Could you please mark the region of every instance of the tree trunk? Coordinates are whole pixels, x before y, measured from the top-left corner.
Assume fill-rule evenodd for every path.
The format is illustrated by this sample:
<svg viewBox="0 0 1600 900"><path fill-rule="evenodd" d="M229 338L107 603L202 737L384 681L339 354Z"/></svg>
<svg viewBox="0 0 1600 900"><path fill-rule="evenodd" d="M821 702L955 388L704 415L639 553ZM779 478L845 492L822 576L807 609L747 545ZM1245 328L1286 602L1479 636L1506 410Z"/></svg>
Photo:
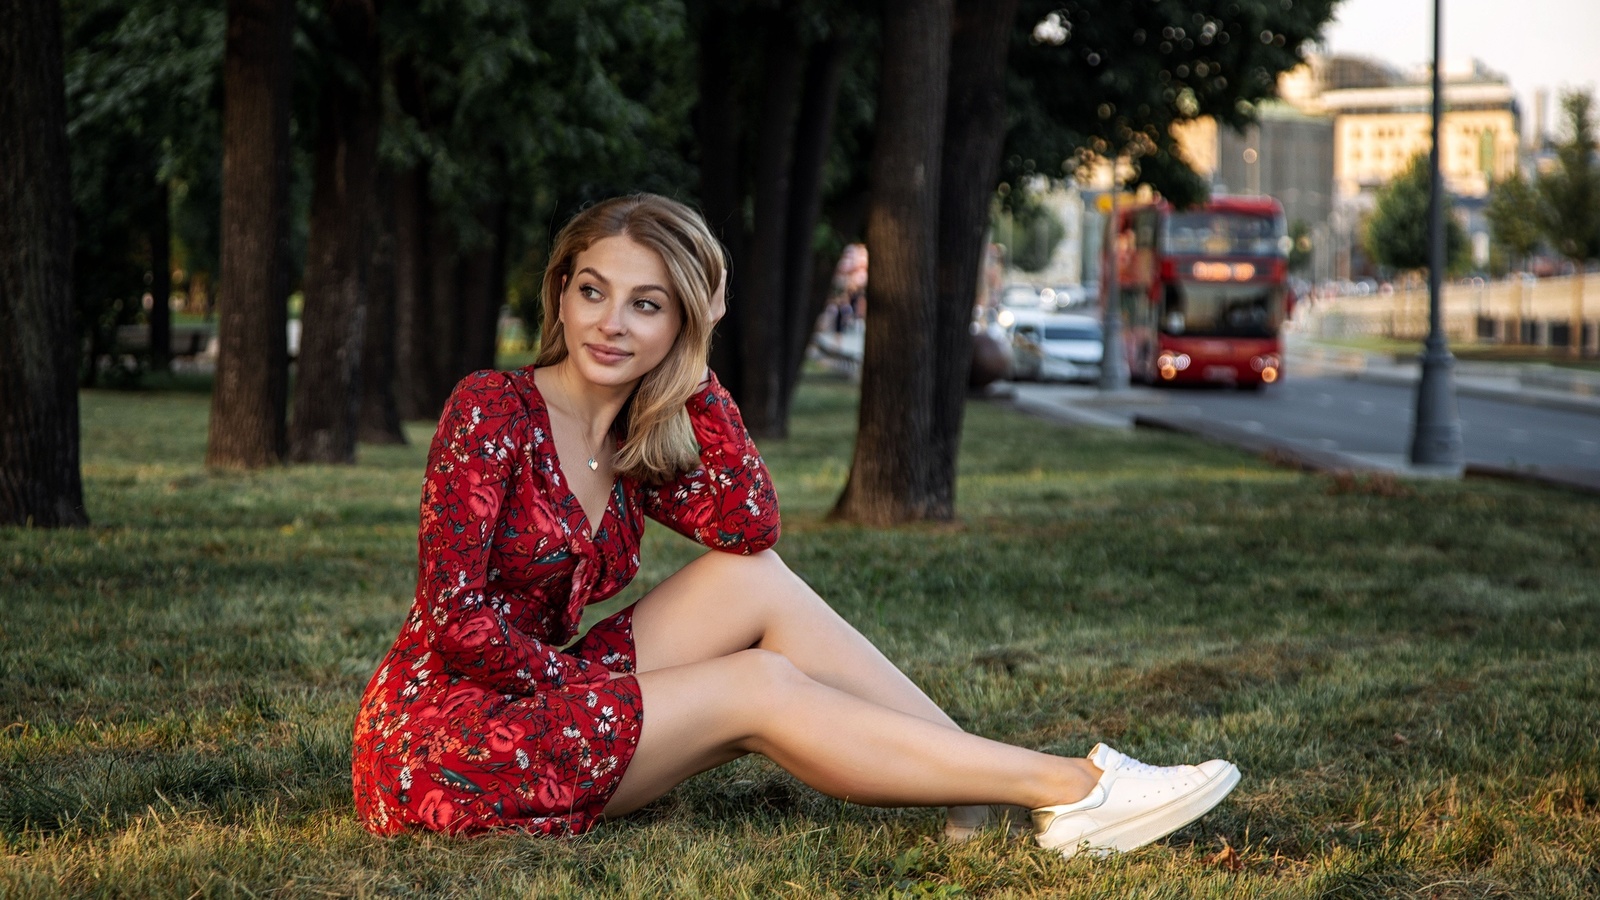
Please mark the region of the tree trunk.
<svg viewBox="0 0 1600 900"><path fill-rule="evenodd" d="M738 337L744 316L746 241L742 207L741 113L735 88L732 49L738 30L729 15L715 12L706 15L700 34L699 99L696 122L700 162L701 198L706 222L722 241L733 263L729 274L728 309L716 332L710 363L725 387L736 397L743 396L744 374Z"/></svg>
<svg viewBox="0 0 1600 900"><path fill-rule="evenodd" d="M377 175L377 191L374 204L376 229L369 266L368 308L362 356L362 399L358 433L358 441L375 444L406 444L395 397L394 382L397 337L395 315L395 230L392 174L380 169Z"/></svg>
<svg viewBox="0 0 1600 900"><path fill-rule="evenodd" d="M290 435L290 457L294 462L354 464L362 393L361 362L365 337L374 186L381 113L377 92L379 65L378 10L370 0L329 0L329 16L337 47L336 57L360 76L355 85L336 78L324 85L320 106L301 341Z"/></svg>
<svg viewBox="0 0 1600 900"><path fill-rule="evenodd" d="M0 29L0 136L0 525L55 527L87 525L81 481L77 367L80 350L75 332L71 279L73 228L65 109L61 11L57 0L19 0L9 4L5 27Z"/></svg>
<svg viewBox="0 0 1600 900"><path fill-rule="evenodd" d="M765 44L763 100L756 155L753 203L754 223L748 264L752 271L745 283L750 292L743 303L740 333L744 375L743 394L736 396L748 430L755 436L784 437L784 424L780 418L780 394L785 358L783 329L789 318L784 304L791 273L785 272L795 129L803 81L805 51L784 9L773 13Z"/></svg>
<svg viewBox="0 0 1600 900"><path fill-rule="evenodd" d="M431 240L425 250L429 259L431 309L429 313L431 325L427 340L428 378L421 401L423 417L436 420L456 382L465 374L462 347L462 272L459 231L448 210L442 209L433 197L430 190L428 202Z"/></svg>
<svg viewBox="0 0 1600 900"><path fill-rule="evenodd" d="M402 420L429 418L426 399L431 361L432 282L429 247L431 243L430 205L427 198L428 173L425 165L419 164L395 176L393 199L395 222L394 260L395 298L395 361L393 394Z"/></svg>
<svg viewBox="0 0 1600 900"><path fill-rule="evenodd" d="M156 371L168 371L171 358L171 303L172 273L170 246L170 204L169 187L165 181L157 181L150 214L148 236L150 251L151 293L152 303L148 318L149 336L148 344L150 367Z"/></svg>
<svg viewBox="0 0 1600 900"><path fill-rule="evenodd" d="M480 209L478 218L487 236L486 243L462 255L461 370L450 379L451 389L459 378L471 372L496 368L498 326L501 308L506 304L506 273L505 258L509 226L509 203L501 199L486 204Z"/></svg>
<svg viewBox="0 0 1600 900"><path fill-rule="evenodd" d="M787 433L791 402L815 322L826 303L833 261L816 259L814 237L823 202L823 176L832 138L836 106L845 68L845 40L836 34L817 43L809 54L796 129L784 268L787 276L784 285L785 333L781 337L784 352L778 368L778 420L780 433Z"/></svg>
<svg viewBox="0 0 1600 900"><path fill-rule="evenodd" d="M928 517L938 498L928 480L933 362L932 334L937 286L934 256L938 229L940 171L951 45L951 0L885 0L883 50L872 172L872 198L866 236L871 262L858 434L850 476L834 511L835 517L879 527Z"/></svg>
<svg viewBox="0 0 1600 900"><path fill-rule="evenodd" d="M943 146L938 237L938 298L933 343L932 424L928 457L930 483L934 497L929 516L945 520L954 516L956 474L973 346L970 326L985 249L991 198L997 181L1005 131L1005 70L1019 0L955 0L951 45L950 82Z"/></svg>
<svg viewBox="0 0 1600 900"><path fill-rule="evenodd" d="M219 349L212 402L206 463L212 467L251 468L281 463L286 448L287 340L289 133L294 0L229 0L223 79L224 90L221 234L221 284L218 321Z"/></svg>

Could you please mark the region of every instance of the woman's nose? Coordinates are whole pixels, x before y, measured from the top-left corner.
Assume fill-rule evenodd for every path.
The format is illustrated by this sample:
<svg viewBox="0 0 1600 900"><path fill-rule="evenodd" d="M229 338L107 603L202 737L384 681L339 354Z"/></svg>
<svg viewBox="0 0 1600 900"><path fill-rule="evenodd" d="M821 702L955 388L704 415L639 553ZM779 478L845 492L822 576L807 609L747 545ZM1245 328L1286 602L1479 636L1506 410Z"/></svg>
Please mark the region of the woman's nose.
<svg viewBox="0 0 1600 900"><path fill-rule="evenodd" d="M626 331L625 316L625 305L619 303L607 304L604 314L599 322L599 326L604 333L615 335L621 334Z"/></svg>

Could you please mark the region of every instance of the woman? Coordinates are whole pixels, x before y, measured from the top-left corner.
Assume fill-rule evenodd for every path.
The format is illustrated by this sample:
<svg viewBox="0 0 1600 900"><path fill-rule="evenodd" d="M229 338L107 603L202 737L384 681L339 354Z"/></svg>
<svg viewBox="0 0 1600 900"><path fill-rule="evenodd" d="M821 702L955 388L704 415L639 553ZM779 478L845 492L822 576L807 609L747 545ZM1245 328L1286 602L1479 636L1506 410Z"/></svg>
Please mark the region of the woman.
<svg viewBox="0 0 1600 900"><path fill-rule="evenodd" d="M1101 745L1083 760L1046 755L966 734L884 656L831 609L771 551L780 531L771 480L731 400L706 366L711 330L724 311L725 267L721 247L696 213L665 198L642 195L606 201L579 214L559 233L545 274L541 353L534 366L507 373L476 373L455 388L432 444L422 499L417 596L402 632L365 691L355 727L354 793L365 827L382 835L417 827L456 833L508 827L545 833L580 834L601 818L633 812L690 776L752 752L763 754L821 792L866 805L951 805L949 832L968 833L995 803L1031 808L1038 841L1063 852L1127 850L1170 833L1214 806L1237 783L1238 770L1220 759L1198 766L1151 768ZM711 548L629 608L602 621L570 647L584 606L616 594L637 572L639 540L647 514Z"/></svg>

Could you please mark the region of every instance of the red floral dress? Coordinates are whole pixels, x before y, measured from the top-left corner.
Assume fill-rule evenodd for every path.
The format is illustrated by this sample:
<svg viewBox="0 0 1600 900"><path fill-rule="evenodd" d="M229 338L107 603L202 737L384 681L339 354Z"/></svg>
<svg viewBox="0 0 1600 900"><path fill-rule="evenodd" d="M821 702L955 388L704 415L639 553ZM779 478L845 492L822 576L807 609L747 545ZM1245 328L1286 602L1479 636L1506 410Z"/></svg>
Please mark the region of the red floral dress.
<svg viewBox="0 0 1600 900"><path fill-rule="evenodd" d="M458 384L447 405L431 447L421 506L418 589L411 612L362 697L354 729L353 786L357 812L367 830L384 835L418 827L458 834L507 827L557 834L580 834L595 824L637 747L643 712L638 680L608 674L635 670L630 608L601 622L570 648L584 606L613 596L634 578L646 514L713 549L758 553L779 538L779 513L769 475L729 395L713 378L686 406L701 453L702 466L658 486L619 477L599 522L592 526L563 479L544 402L530 367L508 373L478 372Z"/></svg>

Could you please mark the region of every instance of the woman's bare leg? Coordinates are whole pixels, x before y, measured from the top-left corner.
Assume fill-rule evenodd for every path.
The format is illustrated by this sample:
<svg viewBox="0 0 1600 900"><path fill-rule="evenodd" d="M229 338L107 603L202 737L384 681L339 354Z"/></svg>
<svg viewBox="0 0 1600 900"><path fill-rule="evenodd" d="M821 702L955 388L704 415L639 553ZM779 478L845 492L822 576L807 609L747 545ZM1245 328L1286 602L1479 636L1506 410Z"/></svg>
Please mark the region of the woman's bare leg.
<svg viewBox="0 0 1600 900"><path fill-rule="evenodd" d="M748 557L712 551L696 559L652 590L635 608L633 624L639 671L645 672L723 657L756 647L782 654L809 678L873 703L953 730L960 727L874 646L838 614L770 550ZM987 807L951 808L947 833L966 834L987 817Z"/></svg>
<svg viewBox="0 0 1600 900"><path fill-rule="evenodd" d="M1053 756L992 741L879 705L810 678L780 653L749 649L715 659L645 672L638 676L648 711L637 750L605 812L620 816L649 802L690 776L753 751L768 757L809 785L828 795L871 806L924 806L1005 803L1031 808L1081 800L1099 778L1100 771L1086 760Z"/></svg>

